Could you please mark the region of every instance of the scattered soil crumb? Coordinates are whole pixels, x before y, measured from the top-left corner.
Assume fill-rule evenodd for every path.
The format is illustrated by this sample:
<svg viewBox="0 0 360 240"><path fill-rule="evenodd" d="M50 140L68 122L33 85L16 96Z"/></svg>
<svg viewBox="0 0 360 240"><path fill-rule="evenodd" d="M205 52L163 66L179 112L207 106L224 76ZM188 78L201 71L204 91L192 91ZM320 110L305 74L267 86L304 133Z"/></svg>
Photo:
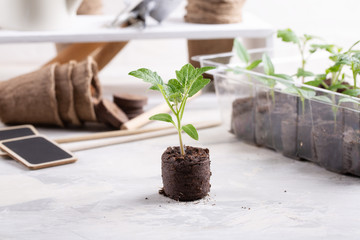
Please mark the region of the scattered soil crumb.
<svg viewBox="0 0 360 240"><path fill-rule="evenodd" d="M145 199L146 200L148 200L147 196Z"/></svg>
<svg viewBox="0 0 360 240"><path fill-rule="evenodd" d="M287 191L288 190L284 190L285 194Z"/></svg>

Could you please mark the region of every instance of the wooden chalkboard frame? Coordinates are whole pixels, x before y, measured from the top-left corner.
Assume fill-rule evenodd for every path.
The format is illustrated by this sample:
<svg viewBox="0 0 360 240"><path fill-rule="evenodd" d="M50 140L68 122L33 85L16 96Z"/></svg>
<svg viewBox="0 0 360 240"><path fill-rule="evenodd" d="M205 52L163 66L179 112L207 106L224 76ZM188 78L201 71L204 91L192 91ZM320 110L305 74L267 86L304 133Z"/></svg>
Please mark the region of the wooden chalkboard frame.
<svg viewBox="0 0 360 240"><path fill-rule="evenodd" d="M16 129L20 129L27 128L31 130L34 134L35 135L39 135L38 131L36 130L34 126L30 125L17 125L19 126L5 127L0 129L0 132L5 131ZM7 156L7 153L2 151L1 149L0 151L0 156Z"/></svg>
<svg viewBox="0 0 360 240"><path fill-rule="evenodd" d="M66 150L60 146L60 145L44 136L40 135L31 135L33 136L28 136L22 137L6 140L0 142L0 149L1 149L8 154L7 155L11 157L15 160L19 162L27 167L32 170L36 170L38 169L56 166L75 162L77 159L72 153ZM4 145L4 143L13 142L27 139L31 139L32 138L42 138L46 140L60 149L71 156L70 158L66 158L58 160L46 162L38 164L33 164L29 162L11 149Z"/></svg>

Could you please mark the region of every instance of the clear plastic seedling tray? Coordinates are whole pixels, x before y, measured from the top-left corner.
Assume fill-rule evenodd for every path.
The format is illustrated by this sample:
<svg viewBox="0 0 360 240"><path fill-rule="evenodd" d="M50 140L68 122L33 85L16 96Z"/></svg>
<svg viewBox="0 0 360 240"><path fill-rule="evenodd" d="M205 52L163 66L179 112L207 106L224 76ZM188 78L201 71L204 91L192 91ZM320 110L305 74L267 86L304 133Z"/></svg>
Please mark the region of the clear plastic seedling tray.
<svg viewBox="0 0 360 240"><path fill-rule="evenodd" d="M233 133L237 138L245 142L277 151L291 158L311 161L331 171L344 174L349 173L360 177L360 99L299 83L265 75L261 65L251 71L240 69L241 64L233 53L221 53L221 54L198 56L194 59L200 62L201 66L214 66L218 68L212 71L214 78L216 92L222 113L223 120L229 131ZM277 72L287 73L296 71L294 62L288 61L274 61ZM261 59L262 53L268 51L265 49L249 50L252 60Z"/></svg>

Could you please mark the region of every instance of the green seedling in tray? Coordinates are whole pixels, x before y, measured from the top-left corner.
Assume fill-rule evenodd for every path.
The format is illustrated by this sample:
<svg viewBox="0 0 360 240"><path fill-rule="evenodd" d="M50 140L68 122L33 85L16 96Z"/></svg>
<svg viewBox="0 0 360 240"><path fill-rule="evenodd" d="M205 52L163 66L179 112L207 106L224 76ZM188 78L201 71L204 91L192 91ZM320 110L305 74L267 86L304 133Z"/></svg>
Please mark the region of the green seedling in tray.
<svg viewBox="0 0 360 240"><path fill-rule="evenodd" d="M292 30L288 28L289 29L278 30L277 35L278 38L285 42L296 44L299 50L301 57L301 67L298 68L297 73L293 75L301 79L302 83L304 83L306 77L315 77L313 76L320 78L312 72L306 70L306 65L309 59L313 54L319 50L324 50L332 54L335 54L341 51L341 49L331 44L314 44L316 43L310 44L316 40L321 40L320 38L312 35L306 34L299 36L295 34Z"/></svg>
<svg viewBox="0 0 360 240"><path fill-rule="evenodd" d="M282 74L275 73L275 69L273 64L269 56L265 53L262 55L262 59L258 59L251 62L250 59L250 55L245 47L239 40L235 39L234 42L234 46L236 54L239 59L244 65L244 67L236 67L233 69L229 69L232 71L236 73L242 73L241 69L242 70L252 70L257 67L262 63L263 68L265 74L270 76L280 78L289 81L293 81L290 75ZM275 79L257 76L252 76L255 78L259 81L268 86L271 90L271 94L273 101L275 101L274 94L274 90L273 90L276 84L276 80Z"/></svg>
<svg viewBox="0 0 360 240"><path fill-rule="evenodd" d="M166 84L157 73L145 68L143 68L130 72L129 74L151 84L150 90L160 91L169 108L176 118L176 122L172 119L171 115L164 113L157 114L151 117L150 120L155 120L167 122L173 124L178 132L181 154L185 155L184 147L182 139L182 131L188 134L192 139L198 140L198 134L196 129L192 124L182 125L181 121L182 121L185 108L188 98L192 97L207 85L211 80L203 78L202 74L216 67L211 67L195 68L190 64L186 64L178 71L176 71L176 78L170 80Z"/></svg>

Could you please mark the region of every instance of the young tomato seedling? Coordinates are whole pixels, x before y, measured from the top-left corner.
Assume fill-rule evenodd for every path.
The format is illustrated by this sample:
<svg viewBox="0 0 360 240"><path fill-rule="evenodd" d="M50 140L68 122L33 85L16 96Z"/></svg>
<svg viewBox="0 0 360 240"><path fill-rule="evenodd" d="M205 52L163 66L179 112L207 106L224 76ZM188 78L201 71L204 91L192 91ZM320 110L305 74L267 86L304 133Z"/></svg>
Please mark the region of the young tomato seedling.
<svg viewBox="0 0 360 240"><path fill-rule="evenodd" d="M211 80L203 78L202 74L209 70L214 69L214 67L195 68L190 64L186 64L178 71L176 71L176 79L170 79L166 85L157 73L145 68L143 68L130 72L129 75L139 78L146 82L151 83L150 89L160 91L170 109L177 119L175 124L170 114L164 113L157 114L151 117L150 120L157 120L172 123L177 130L179 138L181 154L185 155L184 147L182 139L182 130L195 140L198 140L198 134L196 129L191 123L183 126L181 122L182 120L187 100L198 92L208 84Z"/></svg>
<svg viewBox="0 0 360 240"><path fill-rule="evenodd" d="M306 34L299 36L295 34L292 30L288 28L289 29L277 30L277 37L281 39L283 42L287 42L292 43L297 45L301 56L301 67L297 69L297 73L294 76L301 78L302 83L304 83L306 77L312 77L314 76L318 78L322 76L315 76L315 74L311 72L306 70L305 67L309 59L313 54L319 50L324 50L332 54L337 53L341 51L338 47L332 44L309 44L317 40L323 41L321 39L315 36Z"/></svg>

